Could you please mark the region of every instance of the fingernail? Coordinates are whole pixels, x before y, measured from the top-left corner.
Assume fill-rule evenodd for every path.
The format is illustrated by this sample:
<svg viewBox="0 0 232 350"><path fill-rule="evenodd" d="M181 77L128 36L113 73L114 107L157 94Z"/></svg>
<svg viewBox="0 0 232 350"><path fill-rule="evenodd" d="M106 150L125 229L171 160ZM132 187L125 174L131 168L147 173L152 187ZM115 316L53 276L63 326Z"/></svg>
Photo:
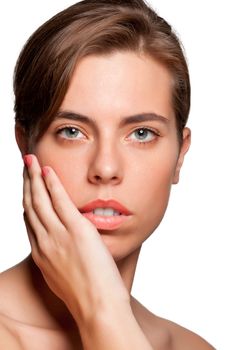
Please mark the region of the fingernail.
<svg viewBox="0 0 232 350"><path fill-rule="evenodd" d="M47 167L43 167L42 170L42 176L45 177L47 176L49 172L49 168Z"/></svg>
<svg viewBox="0 0 232 350"><path fill-rule="evenodd" d="M30 155L25 155L23 158L24 162L27 167L30 167L32 163L32 156Z"/></svg>

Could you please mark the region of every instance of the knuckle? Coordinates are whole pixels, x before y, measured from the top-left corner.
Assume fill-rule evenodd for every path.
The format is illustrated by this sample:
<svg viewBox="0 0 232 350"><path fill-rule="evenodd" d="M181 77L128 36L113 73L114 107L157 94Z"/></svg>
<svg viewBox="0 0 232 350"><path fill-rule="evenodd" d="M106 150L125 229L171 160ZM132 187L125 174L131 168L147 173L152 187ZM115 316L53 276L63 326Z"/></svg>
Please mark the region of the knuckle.
<svg viewBox="0 0 232 350"><path fill-rule="evenodd" d="M49 185L49 189L53 196L56 198L60 196L60 192L59 185L58 187L56 182L53 182L51 181L47 184Z"/></svg>
<svg viewBox="0 0 232 350"><path fill-rule="evenodd" d="M27 210L30 208L30 201L28 196L24 196L22 202L23 207L26 211Z"/></svg>
<svg viewBox="0 0 232 350"><path fill-rule="evenodd" d="M36 181L39 175L37 169L35 171L31 172L30 177L32 181Z"/></svg>
<svg viewBox="0 0 232 350"><path fill-rule="evenodd" d="M57 237L65 237L68 233L66 229L63 225L59 225L55 230Z"/></svg>
<svg viewBox="0 0 232 350"><path fill-rule="evenodd" d="M41 240L41 242L39 244L40 249L43 254L43 255L47 257L51 255L51 247L46 240Z"/></svg>
<svg viewBox="0 0 232 350"><path fill-rule="evenodd" d="M64 203L63 199L61 197L57 196L56 198L55 196L54 202L53 204L56 211L61 212L63 207Z"/></svg>
<svg viewBox="0 0 232 350"><path fill-rule="evenodd" d="M38 238L38 247L42 255L46 256L50 256L51 251L51 247L49 243L50 243L49 240L42 235L42 238L40 235Z"/></svg>
<svg viewBox="0 0 232 350"><path fill-rule="evenodd" d="M32 199L32 203L33 207L35 210L39 210L41 205L41 201L40 196L37 195L39 194L35 195Z"/></svg>
<svg viewBox="0 0 232 350"><path fill-rule="evenodd" d="M58 187L56 183L51 183L50 185L50 189L49 189L51 194L52 194L53 201L53 205L55 209L60 210L58 211L62 210L63 207L64 209L64 197L61 190L60 191L59 185Z"/></svg>
<svg viewBox="0 0 232 350"><path fill-rule="evenodd" d="M39 254L37 250L36 249L32 249L31 254L33 259L37 266L39 265L39 259L40 261L39 257Z"/></svg>

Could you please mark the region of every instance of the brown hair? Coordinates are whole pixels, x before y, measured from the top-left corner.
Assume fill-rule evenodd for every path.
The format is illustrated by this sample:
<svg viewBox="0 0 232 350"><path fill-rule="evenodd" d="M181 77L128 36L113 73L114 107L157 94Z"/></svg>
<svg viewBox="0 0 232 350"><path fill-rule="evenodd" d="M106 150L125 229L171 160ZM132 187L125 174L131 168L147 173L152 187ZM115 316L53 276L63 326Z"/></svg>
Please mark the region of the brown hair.
<svg viewBox="0 0 232 350"><path fill-rule="evenodd" d="M182 131L187 122L190 106L190 85L188 69L180 42L169 24L162 18L142 0L84 0L71 6L53 17L35 31L28 40L20 54L15 68L14 81L15 105L15 119L24 129L29 140L38 141L54 118L63 100L69 85L70 80L76 64L83 57L93 54L104 55L119 51L132 51L139 54L146 54L159 61L166 66L173 76L173 97L172 101L175 114L178 137L180 144L182 140Z"/></svg>

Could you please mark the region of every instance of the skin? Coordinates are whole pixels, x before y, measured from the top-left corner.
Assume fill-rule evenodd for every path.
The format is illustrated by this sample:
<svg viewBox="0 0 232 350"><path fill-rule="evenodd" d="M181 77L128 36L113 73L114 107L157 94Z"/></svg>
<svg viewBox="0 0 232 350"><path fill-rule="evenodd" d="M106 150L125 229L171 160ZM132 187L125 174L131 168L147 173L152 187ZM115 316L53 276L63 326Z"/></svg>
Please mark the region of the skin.
<svg viewBox="0 0 232 350"><path fill-rule="evenodd" d="M122 266L125 283L129 291L132 283L132 275L128 270L130 265L135 265L141 245L150 235L159 224L165 212L172 184L178 181L179 171L190 142L190 131L186 128L184 132L184 144L180 153L176 133L174 113L171 104L171 78L167 70L162 66L150 59L129 53L119 53L109 57L95 57L85 58L76 68L67 94L61 106L61 110L78 112L91 117L95 119L97 124L96 132L86 125L63 119L53 122L42 139L35 146L33 153L37 155L41 166L48 165L54 169L77 209L93 199L100 198L114 198L123 203L133 214L132 220L116 231L107 231L99 230L102 238L117 263ZM132 125L119 129L119 122L121 117L151 111L166 117L167 124L153 121ZM67 126L81 127L81 133L75 137L79 140L64 143L65 133L60 137L55 137L56 129ZM144 137L145 141L154 139L154 143L141 144L138 135L132 133L134 129L142 126L154 128L154 132L159 132L161 137L150 134ZM144 221L144 212L146 212L146 221Z"/></svg>
<svg viewBox="0 0 232 350"><path fill-rule="evenodd" d="M85 349L108 349L114 345L116 350L123 349L123 342L127 334L134 334L133 339L126 346L135 349L190 349L213 349L204 340L179 326L153 315L130 295L137 262L142 244L158 226L166 210L172 184L178 183L180 170L190 145L190 130L186 127L183 132L183 145L179 148L174 114L171 102L171 77L167 69L153 59L127 52L104 56L90 56L82 60L76 67L68 91L59 110L80 113L96 120L96 129L84 123L64 118L54 120L38 143L34 145L33 154L24 159L28 169L24 169L24 197L25 221L33 255L4 275L0 281L0 286L10 279L13 285L17 274L26 280L26 286L21 293L24 308L31 302L26 316L20 316L20 322L56 330L64 343L62 349L81 349L79 332ZM109 231L97 229L93 224L81 215L77 209L96 198L113 198L124 204L132 213L131 218L117 229ZM126 116L145 112L152 112L164 117L165 121L149 121L119 127L120 120ZM16 137L23 156L27 150L26 141L20 128L16 126ZM2 332L16 333L9 321L2 321ZM137 130L142 128L154 129L140 139ZM2 307L4 315L12 316L14 306ZM49 348L57 349L58 341L51 334ZM71 138L65 127L71 127L81 131ZM101 332L107 330L108 324L114 329L114 333Z"/></svg>

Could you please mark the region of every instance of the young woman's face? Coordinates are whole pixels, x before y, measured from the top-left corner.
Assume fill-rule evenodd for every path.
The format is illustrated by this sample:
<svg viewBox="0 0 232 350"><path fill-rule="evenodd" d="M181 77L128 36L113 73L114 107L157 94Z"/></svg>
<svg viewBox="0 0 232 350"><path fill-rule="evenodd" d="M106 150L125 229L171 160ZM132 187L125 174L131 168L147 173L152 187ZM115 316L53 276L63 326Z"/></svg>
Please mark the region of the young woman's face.
<svg viewBox="0 0 232 350"><path fill-rule="evenodd" d="M167 206L171 185L178 181L178 173L186 150L179 151L174 114L171 102L171 77L168 71L160 64L150 58L126 52L103 56L90 56L83 59L76 67L68 91L60 108L60 112L70 112L86 116L95 122L91 125L79 120L69 119L68 115L60 113L58 118L53 121L44 135L36 145L34 151L38 158L41 165L49 165L53 167L77 208L81 208L89 202L96 199L115 199L121 203L133 213L119 228L112 230L98 230L116 260L120 259L138 249L144 241L158 226L163 216ZM146 114L153 114L153 119L140 122L126 123L126 117Z"/></svg>

